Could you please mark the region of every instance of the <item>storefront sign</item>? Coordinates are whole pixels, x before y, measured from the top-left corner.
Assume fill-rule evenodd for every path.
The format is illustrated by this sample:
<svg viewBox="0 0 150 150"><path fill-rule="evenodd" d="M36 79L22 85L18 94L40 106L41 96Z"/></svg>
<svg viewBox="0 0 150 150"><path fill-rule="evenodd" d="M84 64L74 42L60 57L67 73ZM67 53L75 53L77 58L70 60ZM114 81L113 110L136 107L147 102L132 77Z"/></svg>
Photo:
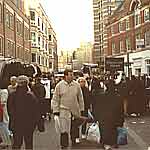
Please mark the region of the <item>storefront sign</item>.
<svg viewBox="0 0 150 150"><path fill-rule="evenodd" d="M105 65L106 71L114 72L117 71L124 71L124 58L106 58L105 61Z"/></svg>

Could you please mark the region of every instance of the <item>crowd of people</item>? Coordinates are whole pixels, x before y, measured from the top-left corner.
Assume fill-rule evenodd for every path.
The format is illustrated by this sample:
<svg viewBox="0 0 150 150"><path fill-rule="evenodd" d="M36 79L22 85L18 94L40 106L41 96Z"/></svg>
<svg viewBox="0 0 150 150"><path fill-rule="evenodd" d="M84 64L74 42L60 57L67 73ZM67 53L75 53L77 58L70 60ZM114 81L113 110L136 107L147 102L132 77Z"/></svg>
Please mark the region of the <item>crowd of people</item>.
<svg viewBox="0 0 150 150"><path fill-rule="evenodd" d="M51 87L55 89L52 97L49 87L46 91L44 84L50 84L39 77L35 77L34 80L24 75L17 76L12 76L10 79L10 85L7 87L1 83L0 88L0 148L5 148L10 146L14 149L21 149L24 140L25 145L25 149L33 149L33 134L36 128L41 132L44 132L44 121L47 110L52 111L54 116L58 116L60 123L60 145L62 149L71 145L73 147L78 145L79 133L79 127L82 123L81 135L82 139L86 137L87 122L94 122L98 121L100 130L101 137L99 142L102 147L107 150L111 150L112 147L118 148L117 139L117 127L124 127L124 118L134 114L139 117L145 113L149 107L149 97L146 96L145 88L148 87L148 82L145 82L144 78L137 78L133 76L130 80L123 74L120 82L116 84L114 76L100 77L94 75L87 77L81 77L75 78L71 69L66 69L64 72L64 78L57 80L51 79ZM89 116L89 112L93 115L92 120ZM45 106L45 99L48 103ZM48 105L51 104L51 109Z"/></svg>
<svg viewBox="0 0 150 150"><path fill-rule="evenodd" d="M62 127L60 138L61 144L60 142L62 148L65 148L69 146L69 139L71 139L71 145L74 146L78 145L77 140L79 136L79 120L84 119L80 116L86 116L88 121L88 112L89 110L92 114L95 122L98 121L100 130L101 138L99 142L104 149L111 150L111 147L118 148L117 138L118 134L117 127L124 127L124 118L133 115L139 117L145 113L149 107L149 97L146 96L145 89L146 84L144 79L138 77L132 76L130 81L123 73L120 82L116 84L116 77L112 76L100 77L93 75L87 78L81 77L74 79L72 70L65 70L64 74L64 78L57 84L55 90L52 100L52 108L54 115L59 116ZM86 128L86 122L82 126L82 136L84 139ZM65 139L68 141L66 143Z"/></svg>

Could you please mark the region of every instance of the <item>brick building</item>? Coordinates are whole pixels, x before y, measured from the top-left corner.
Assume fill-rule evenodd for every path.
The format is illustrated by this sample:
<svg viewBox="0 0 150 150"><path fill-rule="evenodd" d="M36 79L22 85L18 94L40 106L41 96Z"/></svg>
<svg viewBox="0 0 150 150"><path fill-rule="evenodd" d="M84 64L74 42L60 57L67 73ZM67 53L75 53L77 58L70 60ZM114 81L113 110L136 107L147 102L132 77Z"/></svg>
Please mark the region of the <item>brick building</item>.
<svg viewBox="0 0 150 150"><path fill-rule="evenodd" d="M129 72L135 75L141 75L146 74L150 75L150 1L148 0L125 0L109 19L109 21L107 25L108 37L108 45L106 55L106 57L124 57L125 65L125 71L128 75L128 70Z"/></svg>
<svg viewBox="0 0 150 150"><path fill-rule="evenodd" d="M30 32L30 21L28 17L26 15L24 7L24 1L22 0L0 0L0 58L3 59L14 59L14 60L26 63L30 63L31 59L30 44L29 38Z"/></svg>
<svg viewBox="0 0 150 150"><path fill-rule="evenodd" d="M93 0L93 6L94 24L94 42L93 55L93 62L99 64L99 66L103 72L105 60L105 52L107 48L107 32L106 25L108 21L109 16L121 5L124 0Z"/></svg>

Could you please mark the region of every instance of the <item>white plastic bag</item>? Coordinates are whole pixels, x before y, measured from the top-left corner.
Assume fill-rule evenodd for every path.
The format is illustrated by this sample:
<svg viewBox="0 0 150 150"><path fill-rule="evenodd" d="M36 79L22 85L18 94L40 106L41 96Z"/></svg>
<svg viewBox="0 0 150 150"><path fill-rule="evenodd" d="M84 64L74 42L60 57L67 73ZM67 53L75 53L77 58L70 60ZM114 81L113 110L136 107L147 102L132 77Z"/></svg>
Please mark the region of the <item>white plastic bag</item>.
<svg viewBox="0 0 150 150"><path fill-rule="evenodd" d="M59 134L61 132L60 121L59 116L55 115L54 117L55 125L56 132Z"/></svg>
<svg viewBox="0 0 150 150"><path fill-rule="evenodd" d="M97 121L96 123L92 123L88 128L86 133L87 133L86 137L87 135L87 140L93 142L99 143L100 141L100 133L99 124Z"/></svg>

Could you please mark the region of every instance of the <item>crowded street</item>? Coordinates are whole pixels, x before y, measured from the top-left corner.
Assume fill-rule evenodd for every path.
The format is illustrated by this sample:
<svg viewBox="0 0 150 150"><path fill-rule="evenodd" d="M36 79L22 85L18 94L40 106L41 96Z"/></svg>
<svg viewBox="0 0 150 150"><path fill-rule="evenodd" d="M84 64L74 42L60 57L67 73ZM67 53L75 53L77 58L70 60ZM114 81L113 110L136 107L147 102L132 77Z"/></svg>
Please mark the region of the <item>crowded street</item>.
<svg viewBox="0 0 150 150"><path fill-rule="evenodd" d="M144 116L146 117L137 118L133 117L131 118L127 118L125 123L128 130L128 145L123 146L119 146L119 150L149 150L148 148L150 145L150 125L149 127L150 121L150 116ZM48 150L50 149L55 150L59 150L59 139L56 133L53 118L50 122L48 121L45 122L46 127L46 131L42 133L35 131L34 136L35 141L34 144L34 149L37 150ZM97 145L95 144L90 143L86 142L86 144L80 144L78 148L72 148L78 150L83 149L88 150L86 149L93 150L103 149L101 148L97 148Z"/></svg>
<svg viewBox="0 0 150 150"><path fill-rule="evenodd" d="M0 150L78 150L82 149L87 150L150 150L150 0L0 0Z"/></svg>

